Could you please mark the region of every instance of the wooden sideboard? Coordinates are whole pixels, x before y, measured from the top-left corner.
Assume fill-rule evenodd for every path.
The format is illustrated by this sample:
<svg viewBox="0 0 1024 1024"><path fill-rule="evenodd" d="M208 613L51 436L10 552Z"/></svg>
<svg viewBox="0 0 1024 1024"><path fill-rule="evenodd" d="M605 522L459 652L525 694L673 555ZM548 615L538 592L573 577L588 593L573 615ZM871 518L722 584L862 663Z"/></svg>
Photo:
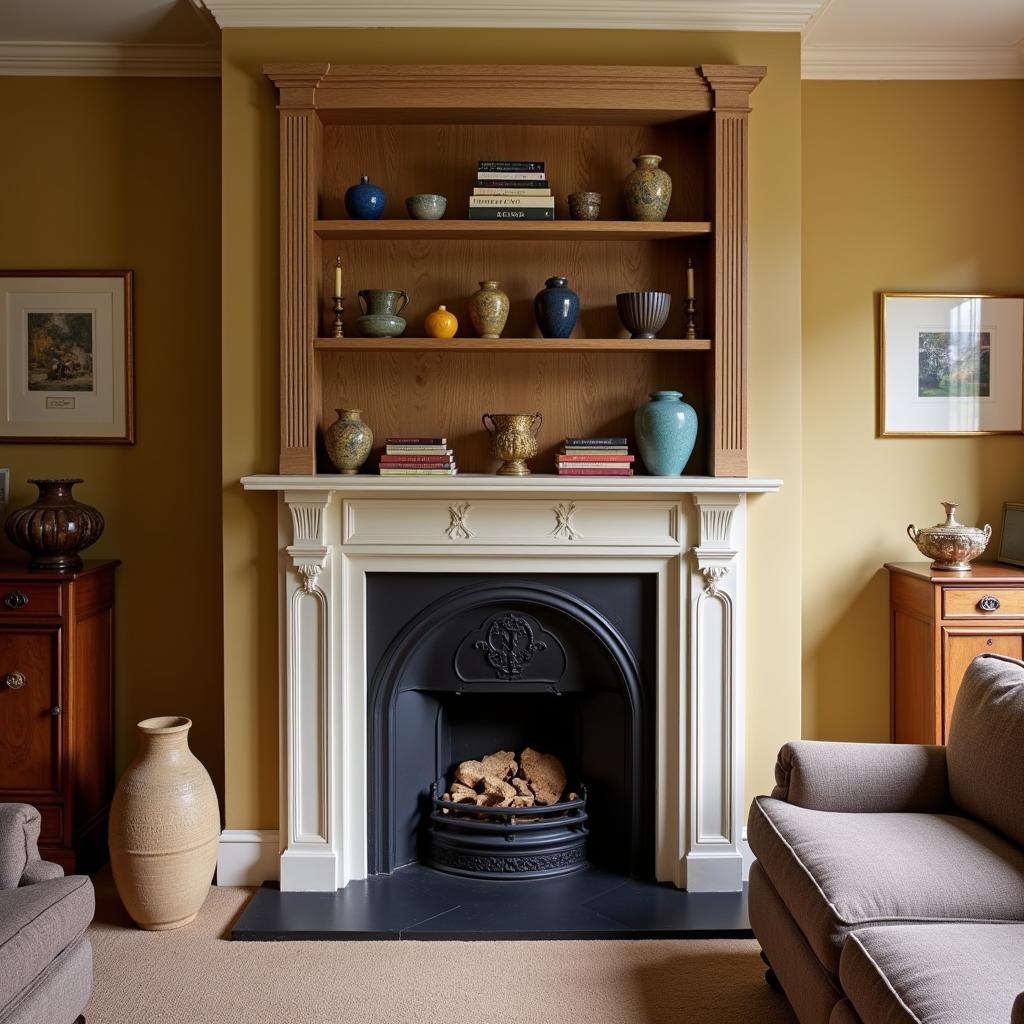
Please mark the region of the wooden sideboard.
<svg viewBox="0 0 1024 1024"><path fill-rule="evenodd" d="M927 562L885 564L890 576L892 738L896 742L945 744L954 701L966 668L979 653L998 653L1017 658L1024 656L1024 570L996 564L978 563L969 572L945 572L932 570Z"/></svg>
<svg viewBox="0 0 1024 1024"><path fill-rule="evenodd" d="M38 808L42 817L40 847L43 858L60 864L68 872L90 872L106 860L107 817L113 788L113 627L114 561L88 561L76 572L31 571L19 564L0 563L0 802L25 802Z"/></svg>

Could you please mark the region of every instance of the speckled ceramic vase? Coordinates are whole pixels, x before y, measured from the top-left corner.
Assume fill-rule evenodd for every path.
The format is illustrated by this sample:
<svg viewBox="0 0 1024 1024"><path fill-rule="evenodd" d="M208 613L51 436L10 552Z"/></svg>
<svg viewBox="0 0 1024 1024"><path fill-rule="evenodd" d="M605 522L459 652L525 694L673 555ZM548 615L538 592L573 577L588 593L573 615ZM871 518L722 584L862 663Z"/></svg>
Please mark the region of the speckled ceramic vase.
<svg viewBox="0 0 1024 1024"><path fill-rule="evenodd" d="M650 401L636 411L634 421L637 448L648 473L657 476L677 476L682 473L695 447L698 426L696 410L683 400L680 392L672 390L651 392Z"/></svg>
<svg viewBox="0 0 1024 1024"><path fill-rule="evenodd" d="M635 169L625 178L624 193L629 218L635 221L658 222L664 221L667 215L672 194L672 179L659 165L662 158L657 155L641 155L634 158Z"/></svg>
<svg viewBox="0 0 1024 1024"><path fill-rule="evenodd" d="M329 458L341 474L354 475L367 460L373 444L373 432L361 419L361 410L349 409L337 409L338 419L327 430L324 435L325 447Z"/></svg>
<svg viewBox="0 0 1024 1024"><path fill-rule="evenodd" d="M580 301L578 295L568 286L566 277L555 276L546 280L544 289L536 295L534 302L536 320L542 334L546 338L562 339L570 337L575 326L580 312Z"/></svg>
<svg viewBox="0 0 1024 1024"><path fill-rule="evenodd" d="M118 783L112 802L109 823L109 841L112 872L120 898L135 923L147 930L170 930L190 923L197 915L209 891L217 859L220 819L216 794L207 771L189 749L187 738L192 722L184 717L159 717L138 722L139 749Z"/></svg>
<svg viewBox="0 0 1024 1024"><path fill-rule="evenodd" d="M470 318L480 338L499 339L508 319L510 304L508 295L501 290L497 281L481 281L479 290L473 294L469 302Z"/></svg>
<svg viewBox="0 0 1024 1024"><path fill-rule="evenodd" d="M344 205L350 218L362 220L367 219L379 219L383 214L386 204L386 196L382 188L371 183L367 175L362 175L359 183L348 188L344 197Z"/></svg>

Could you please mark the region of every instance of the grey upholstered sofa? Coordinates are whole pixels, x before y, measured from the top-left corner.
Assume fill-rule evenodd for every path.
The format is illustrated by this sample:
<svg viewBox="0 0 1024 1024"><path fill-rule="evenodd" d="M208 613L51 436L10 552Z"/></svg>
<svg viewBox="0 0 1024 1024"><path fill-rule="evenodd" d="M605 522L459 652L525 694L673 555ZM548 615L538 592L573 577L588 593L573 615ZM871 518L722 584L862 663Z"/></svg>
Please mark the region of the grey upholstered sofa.
<svg viewBox="0 0 1024 1024"><path fill-rule="evenodd" d="M40 860L37 845L41 819L38 810L26 804L0 804L0 1024L71 1024L83 1013L91 991L92 971L91 948L84 934L93 917L95 902L92 884L86 876L64 876L60 866Z"/></svg>
<svg viewBox="0 0 1024 1024"><path fill-rule="evenodd" d="M1024 1023L1024 968L1024 663L994 655L976 658L966 673L956 701L947 746L795 742L780 751L773 796L756 798L749 813L748 838L757 860L750 874L749 917L770 967L769 980L780 984L802 1024L888 1024L916 1022Z"/></svg>

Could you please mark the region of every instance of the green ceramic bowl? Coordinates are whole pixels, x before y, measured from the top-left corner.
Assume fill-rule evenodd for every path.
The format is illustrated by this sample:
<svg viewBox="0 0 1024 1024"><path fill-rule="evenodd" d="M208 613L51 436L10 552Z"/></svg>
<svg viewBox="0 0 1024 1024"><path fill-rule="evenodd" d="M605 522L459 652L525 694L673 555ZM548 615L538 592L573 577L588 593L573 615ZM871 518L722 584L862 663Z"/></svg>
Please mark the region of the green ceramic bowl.
<svg viewBox="0 0 1024 1024"><path fill-rule="evenodd" d="M363 336L379 338L400 337L407 327L405 319L391 314L369 314L358 318L357 323Z"/></svg>
<svg viewBox="0 0 1024 1024"><path fill-rule="evenodd" d="M445 214L447 203L446 197L438 194L418 194L406 198L406 208L413 219L434 220L441 219Z"/></svg>

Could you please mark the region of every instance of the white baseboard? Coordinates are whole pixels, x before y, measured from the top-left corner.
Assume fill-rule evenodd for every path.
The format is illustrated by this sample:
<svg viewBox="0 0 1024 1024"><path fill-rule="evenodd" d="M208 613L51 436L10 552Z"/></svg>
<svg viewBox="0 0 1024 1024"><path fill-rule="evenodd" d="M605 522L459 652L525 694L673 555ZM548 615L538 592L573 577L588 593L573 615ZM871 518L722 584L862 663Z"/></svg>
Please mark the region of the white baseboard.
<svg viewBox="0 0 1024 1024"><path fill-rule="evenodd" d="M740 849L742 854L743 862L743 882L749 881L749 875L751 866L755 858L749 846L747 838L747 827L743 826L741 834Z"/></svg>
<svg viewBox="0 0 1024 1024"><path fill-rule="evenodd" d="M280 854L278 830L225 829L221 834L219 842L217 872L217 884L223 886L258 886L266 881L278 879Z"/></svg>

